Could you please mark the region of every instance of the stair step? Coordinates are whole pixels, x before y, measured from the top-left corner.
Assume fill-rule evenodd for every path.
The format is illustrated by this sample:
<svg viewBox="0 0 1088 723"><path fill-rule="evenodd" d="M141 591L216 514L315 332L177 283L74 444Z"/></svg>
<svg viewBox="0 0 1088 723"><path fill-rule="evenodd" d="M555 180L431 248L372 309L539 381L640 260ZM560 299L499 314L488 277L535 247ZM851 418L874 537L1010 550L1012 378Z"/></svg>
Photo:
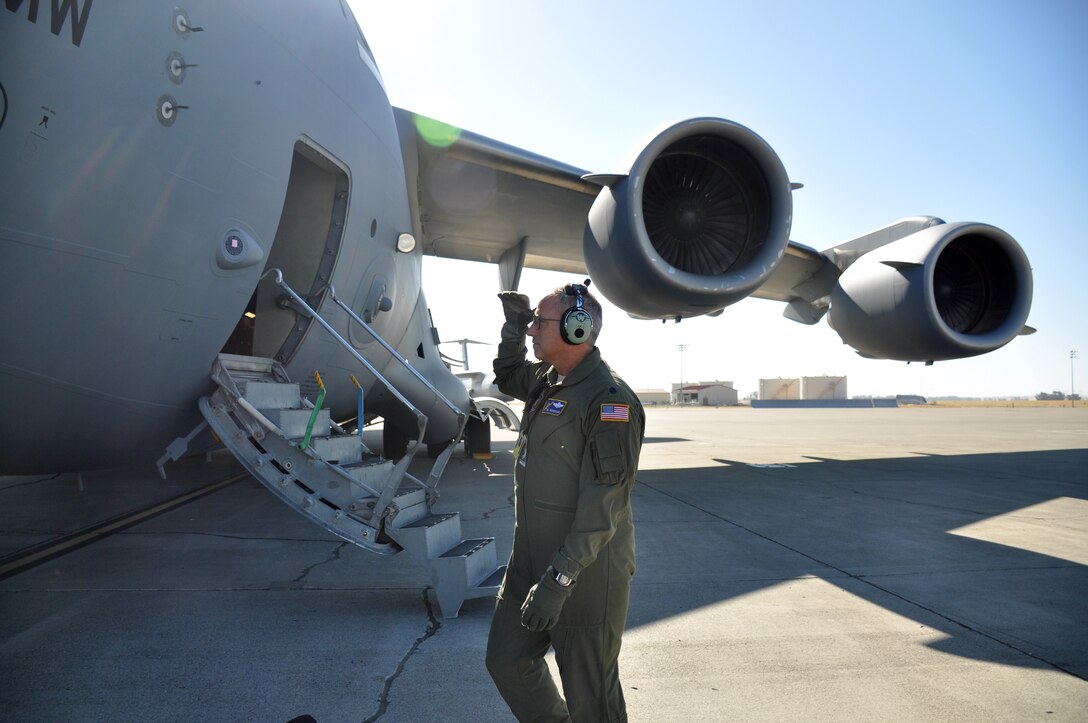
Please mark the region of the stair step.
<svg viewBox="0 0 1088 723"><path fill-rule="evenodd" d="M394 554L400 549L391 543L379 540L379 527L368 516L353 513L349 508L356 492L341 470L310 457L296 445L278 435L268 435L258 444L243 431L234 415L223 404L213 404L209 398L201 398L200 409L212 428L250 473L270 491L290 507L328 531L378 554Z"/></svg>
<svg viewBox="0 0 1088 723"><path fill-rule="evenodd" d="M438 569L446 568L450 570L464 570L464 580L472 587L490 575L497 568L494 538L475 538L465 540L447 552L439 556L436 561Z"/></svg>
<svg viewBox="0 0 1088 723"><path fill-rule="evenodd" d="M330 411L306 409L301 390L310 386L291 383L283 366L271 359L220 354L213 366L213 377L222 387L212 399L201 398L200 411L222 441L261 483L289 506L328 531L380 555L407 551L407 557L429 567L435 592L443 617L456 617L464 600L494 595L501 584L507 568L497 565L494 538L461 539L460 515L456 513L433 514L430 507L432 500L414 477L406 474L406 468L370 453L360 439L339 429L333 436ZM256 409L283 433L279 435L253 435L250 409ZM402 480L406 481L391 498L390 515L384 518L372 514L381 493ZM311 449L302 450L297 441L304 437L313 414ZM240 392L250 407L238 404L233 397Z"/></svg>
<svg viewBox="0 0 1088 723"><path fill-rule="evenodd" d="M423 562L435 559L456 545L461 539L460 519L458 513L443 513L441 514L429 514L404 526L388 528L387 533L395 539L416 561Z"/></svg>
<svg viewBox="0 0 1088 723"><path fill-rule="evenodd" d="M491 579L497 573L495 538L476 538L465 540L434 560L433 570L435 583L435 591L443 617L450 618L456 617L464 600L490 594L490 588L481 588L482 583Z"/></svg>
<svg viewBox="0 0 1088 723"><path fill-rule="evenodd" d="M306 409L263 409L257 408L274 424L281 429L286 437L290 439L299 439L304 437L312 410ZM331 417L328 409L321 409L313 427L313 436L318 437L327 437L331 428Z"/></svg>
<svg viewBox="0 0 1088 723"><path fill-rule="evenodd" d="M262 410L297 408L301 408L301 401L299 385L294 383L283 383L271 381L244 380L238 383L239 389L246 400L255 407Z"/></svg>
<svg viewBox="0 0 1088 723"><path fill-rule="evenodd" d="M385 485L385 481L389 476L394 466L394 462L375 456L365 457L360 462L346 463L341 463L341 467L356 480L372 489L381 490Z"/></svg>
<svg viewBox="0 0 1088 723"><path fill-rule="evenodd" d="M220 353L218 357L218 361L234 380L263 379L274 380L278 369L283 370L273 359L265 357L257 357Z"/></svg>
<svg viewBox="0 0 1088 723"><path fill-rule="evenodd" d="M391 507L395 508L396 512L388 524L391 529L397 529L407 527L416 523L425 518L432 516L427 501L426 491L419 487L407 484L402 486L390 501ZM355 506L364 506L374 510L379 498L371 496L355 500ZM449 548L457 540L453 540L450 544L436 551L436 555L440 552Z"/></svg>
<svg viewBox="0 0 1088 723"><path fill-rule="evenodd" d="M393 521L393 527L405 527L431 515L427 500L426 491L420 487L410 486L401 488L393 499L398 509L397 513Z"/></svg>
<svg viewBox="0 0 1088 723"><path fill-rule="evenodd" d="M330 463L338 464L346 468L349 465L362 463L365 450L360 439L356 436L337 435L328 437L313 437L312 446L314 450L321 458Z"/></svg>
<svg viewBox="0 0 1088 723"><path fill-rule="evenodd" d="M475 586L474 590L482 594L473 597L483 596L485 594L497 594L505 577L507 565L502 565Z"/></svg>

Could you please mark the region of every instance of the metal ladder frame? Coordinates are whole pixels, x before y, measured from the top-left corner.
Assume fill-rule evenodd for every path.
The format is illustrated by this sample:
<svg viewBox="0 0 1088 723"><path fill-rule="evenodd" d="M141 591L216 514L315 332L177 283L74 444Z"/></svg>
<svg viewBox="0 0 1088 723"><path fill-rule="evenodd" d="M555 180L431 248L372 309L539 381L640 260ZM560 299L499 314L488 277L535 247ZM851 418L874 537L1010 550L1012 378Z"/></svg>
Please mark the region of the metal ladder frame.
<svg viewBox="0 0 1088 723"><path fill-rule="evenodd" d="M460 410L375 331L328 288L329 296L348 316L364 330L458 417L458 434L437 458L425 483L406 472L423 442L428 418L284 281L282 270L273 267L260 276L262 280L270 276L295 304L283 301L298 314L309 314L417 418L417 443L396 463L371 453L361 439L354 440L360 448L358 461L339 441L305 446L292 435L299 429L297 416L283 417L307 407L312 411L304 438L308 439L317 412L295 383L291 382L283 364L273 359L220 353L213 364L212 377L219 388L209 397L201 397L198 405L205 420L187 436L174 439L157 465L165 479L164 463L181 458L196 435L207 427L267 489L293 509L330 532L376 554L393 555L406 549L414 561L428 563L433 589L444 618L456 617L463 601L496 594L507 568L497 562L494 537L462 539L458 513L434 513L438 482L458 442L464 437L469 420L474 417L516 424L516 414L496 399L493 405L473 403L467 413ZM323 417L337 434L314 437L318 440L353 438L323 411ZM278 424L255 406L261 399L270 405ZM273 384L249 399L249 383ZM400 489L405 478L417 487ZM341 457L328 461L325 454L348 455ZM288 387L286 394L275 387ZM359 489L368 496L356 496Z"/></svg>
<svg viewBox="0 0 1088 723"><path fill-rule="evenodd" d="M413 404L299 295L286 283L282 270L273 267L262 274L261 280L273 274L275 283L288 294L300 310L308 314L379 381L416 417L418 436L416 442L396 464L386 487L375 506L375 514L379 519L387 514L389 505L396 494L402 480L406 478L424 488L429 496L437 497L437 484L456 445L463 435L469 417L458 408L373 329L336 295L334 287L329 284L329 297L373 338L397 361L422 383L458 417L458 435L436 459L426 482L407 474L407 470L419 449L425 447L423 440L428 418Z"/></svg>

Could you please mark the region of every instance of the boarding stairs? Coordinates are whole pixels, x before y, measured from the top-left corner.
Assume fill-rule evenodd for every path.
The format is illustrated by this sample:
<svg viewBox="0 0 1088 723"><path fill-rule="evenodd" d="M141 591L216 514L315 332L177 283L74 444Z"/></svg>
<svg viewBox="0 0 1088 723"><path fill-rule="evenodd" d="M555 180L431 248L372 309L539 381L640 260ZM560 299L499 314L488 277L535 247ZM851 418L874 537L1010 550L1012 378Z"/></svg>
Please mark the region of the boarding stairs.
<svg viewBox="0 0 1088 723"><path fill-rule="evenodd" d="M464 600L496 595L506 568L498 565L494 538L462 538L459 513L435 513L438 481L456 444L452 442L439 454L426 481L407 472L417 450L427 448L422 439L427 419L323 319L287 286L278 270L272 270L278 283L295 303L337 339L380 381L417 415L418 440L399 461L388 460L369 450L359 433L350 433L331 420L329 410L308 399L279 362L267 358L220 354L213 364L212 377L218 387L210 397L200 398L199 407L208 425L251 474L288 506L328 531L371 552L384 555L405 553L409 560L428 567L437 602L444 617L456 617ZM336 290L329 288L331 298L405 366L410 366L402 357L334 295ZM186 437L172 444L167 456L176 459ZM460 416L463 435L466 416L445 400ZM430 383L418 377L443 399Z"/></svg>

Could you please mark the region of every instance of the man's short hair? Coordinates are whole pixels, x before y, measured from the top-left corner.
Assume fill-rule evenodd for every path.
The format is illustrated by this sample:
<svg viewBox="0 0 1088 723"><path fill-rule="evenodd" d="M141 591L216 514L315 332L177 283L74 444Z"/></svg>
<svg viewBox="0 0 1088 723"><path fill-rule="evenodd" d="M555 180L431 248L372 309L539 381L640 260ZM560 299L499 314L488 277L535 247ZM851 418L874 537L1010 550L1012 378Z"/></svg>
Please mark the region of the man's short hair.
<svg viewBox="0 0 1088 723"><path fill-rule="evenodd" d="M603 325L603 311L599 302L588 289L582 295L583 307L590 315L593 324L589 343L595 344ZM559 286L549 295L557 298L562 308L561 314L567 310L576 306L575 296L566 294L567 286Z"/></svg>

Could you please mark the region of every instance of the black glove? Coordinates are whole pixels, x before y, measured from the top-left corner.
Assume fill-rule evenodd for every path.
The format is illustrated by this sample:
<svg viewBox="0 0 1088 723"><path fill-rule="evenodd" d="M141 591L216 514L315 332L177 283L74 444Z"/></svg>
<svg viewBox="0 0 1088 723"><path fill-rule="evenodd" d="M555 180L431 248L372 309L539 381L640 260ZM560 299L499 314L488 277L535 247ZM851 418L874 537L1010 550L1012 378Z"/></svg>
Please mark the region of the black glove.
<svg viewBox="0 0 1088 723"><path fill-rule="evenodd" d="M550 567L542 577L540 581L530 589L521 608L522 614L522 626L532 632L540 632L552 629L557 623L563 606L573 590L574 585L563 586L558 583L553 576L553 572Z"/></svg>
<svg viewBox="0 0 1088 723"><path fill-rule="evenodd" d="M498 294L498 298L501 300L507 322L511 322L519 326L527 327L533 318L533 312L530 305L530 301L528 296L514 291L503 291Z"/></svg>
<svg viewBox="0 0 1088 723"><path fill-rule="evenodd" d="M530 305L529 297L514 291L503 291L497 294L503 305L506 321L502 329L502 340L516 341L525 335L534 315Z"/></svg>

